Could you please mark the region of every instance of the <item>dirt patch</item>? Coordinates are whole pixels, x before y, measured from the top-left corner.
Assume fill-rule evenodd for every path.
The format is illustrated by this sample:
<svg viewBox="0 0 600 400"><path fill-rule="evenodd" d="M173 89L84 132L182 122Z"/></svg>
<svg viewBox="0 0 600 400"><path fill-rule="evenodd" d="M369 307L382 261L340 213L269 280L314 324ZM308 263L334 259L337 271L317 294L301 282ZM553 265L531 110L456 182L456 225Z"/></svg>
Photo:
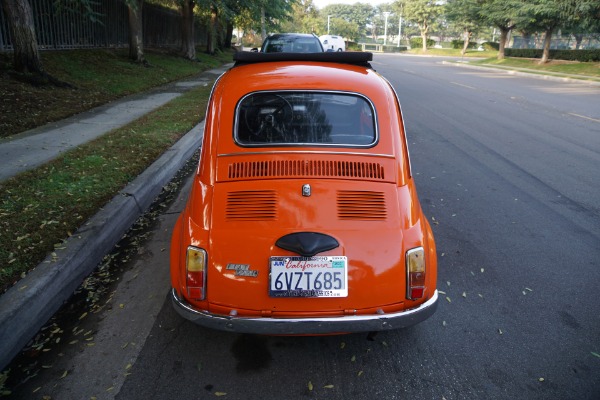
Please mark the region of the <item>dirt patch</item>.
<svg viewBox="0 0 600 400"><path fill-rule="evenodd" d="M87 89L73 88L61 88L48 83L37 85L20 81L17 75L10 72L12 53L0 53L0 137L8 137L24 131L56 121L87 110L110 101L110 97L105 94Z"/></svg>

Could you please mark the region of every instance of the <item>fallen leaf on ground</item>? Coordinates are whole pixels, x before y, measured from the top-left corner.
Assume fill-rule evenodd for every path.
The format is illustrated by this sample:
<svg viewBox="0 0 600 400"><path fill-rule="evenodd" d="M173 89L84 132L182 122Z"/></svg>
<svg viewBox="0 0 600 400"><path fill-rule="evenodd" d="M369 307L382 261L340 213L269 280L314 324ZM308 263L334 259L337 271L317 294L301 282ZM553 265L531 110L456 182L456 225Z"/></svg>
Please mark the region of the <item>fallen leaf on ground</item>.
<svg viewBox="0 0 600 400"><path fill-rule="evenodd" d="M313 385L311 381L309 381L307 385L309 391L312 391L313 389Z"/></svg>

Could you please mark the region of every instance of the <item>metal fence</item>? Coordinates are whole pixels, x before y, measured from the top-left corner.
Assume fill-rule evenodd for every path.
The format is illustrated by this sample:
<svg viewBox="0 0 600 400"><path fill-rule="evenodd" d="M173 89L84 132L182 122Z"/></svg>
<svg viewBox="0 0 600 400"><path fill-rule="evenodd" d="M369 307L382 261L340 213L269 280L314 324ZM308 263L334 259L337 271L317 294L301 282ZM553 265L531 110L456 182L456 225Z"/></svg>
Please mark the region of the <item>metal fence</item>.
<svg viewBox="0 0 600 400"><path fill-rule="evenodd" d="M99 0L91 2L92 12L95 18L90 18L83 8L78 10L58 8L49 0L29 0L32 8L38 45L40 50L88 48L127 47L129 37L128 10L123 0ZM144 4L143 11L143 26L144 46L149 47L170 47L177 48L181 46L181 28L182 18L180 14L173 10L152 4ZM13 49L7 18L0 6L0 51L9 51ZM195 27L196 45L206 44L206 28L198 24Z"/></svg>

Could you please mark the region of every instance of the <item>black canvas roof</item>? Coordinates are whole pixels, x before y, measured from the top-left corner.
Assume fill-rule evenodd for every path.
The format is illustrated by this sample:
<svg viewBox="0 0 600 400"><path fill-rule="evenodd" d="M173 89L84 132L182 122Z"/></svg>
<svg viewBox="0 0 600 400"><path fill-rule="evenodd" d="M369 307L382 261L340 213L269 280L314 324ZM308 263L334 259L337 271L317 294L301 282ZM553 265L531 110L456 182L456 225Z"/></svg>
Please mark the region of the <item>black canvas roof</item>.
<svg viewBox="0 0 600 400"><path fill-rule="evenodd" d="M279 52L269 53L240 51L233 54L233 59L235 62L235 66L247 64L267 62L300 61L305 62L305 61L324 62L348 64L358 65L371 68L370 62L373 58L373 54L369 52L329 52L307 53L293 53Z"/></svg>

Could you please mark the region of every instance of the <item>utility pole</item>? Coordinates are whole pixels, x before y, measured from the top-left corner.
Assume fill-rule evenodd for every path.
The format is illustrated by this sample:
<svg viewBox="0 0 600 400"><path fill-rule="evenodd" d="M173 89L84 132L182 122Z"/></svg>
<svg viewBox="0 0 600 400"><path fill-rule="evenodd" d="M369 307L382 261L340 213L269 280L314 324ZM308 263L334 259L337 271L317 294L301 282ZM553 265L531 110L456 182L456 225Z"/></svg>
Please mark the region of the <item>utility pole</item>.
<svg viewBox="0 0 600 400"><path fill-rule="evenodd" d="M384 12L385 19L384 28L384 46L386 45L387 39L387 27L388 17L390 14L390 12Z"/></svg>
<svg viewBox="0 0 600 400"><path fill-rule="evenodd" d="M403 12L402 6L400 9L399 24L398 42L398 47L400 47L400 43L402 30L402 10Z"/></svg>

